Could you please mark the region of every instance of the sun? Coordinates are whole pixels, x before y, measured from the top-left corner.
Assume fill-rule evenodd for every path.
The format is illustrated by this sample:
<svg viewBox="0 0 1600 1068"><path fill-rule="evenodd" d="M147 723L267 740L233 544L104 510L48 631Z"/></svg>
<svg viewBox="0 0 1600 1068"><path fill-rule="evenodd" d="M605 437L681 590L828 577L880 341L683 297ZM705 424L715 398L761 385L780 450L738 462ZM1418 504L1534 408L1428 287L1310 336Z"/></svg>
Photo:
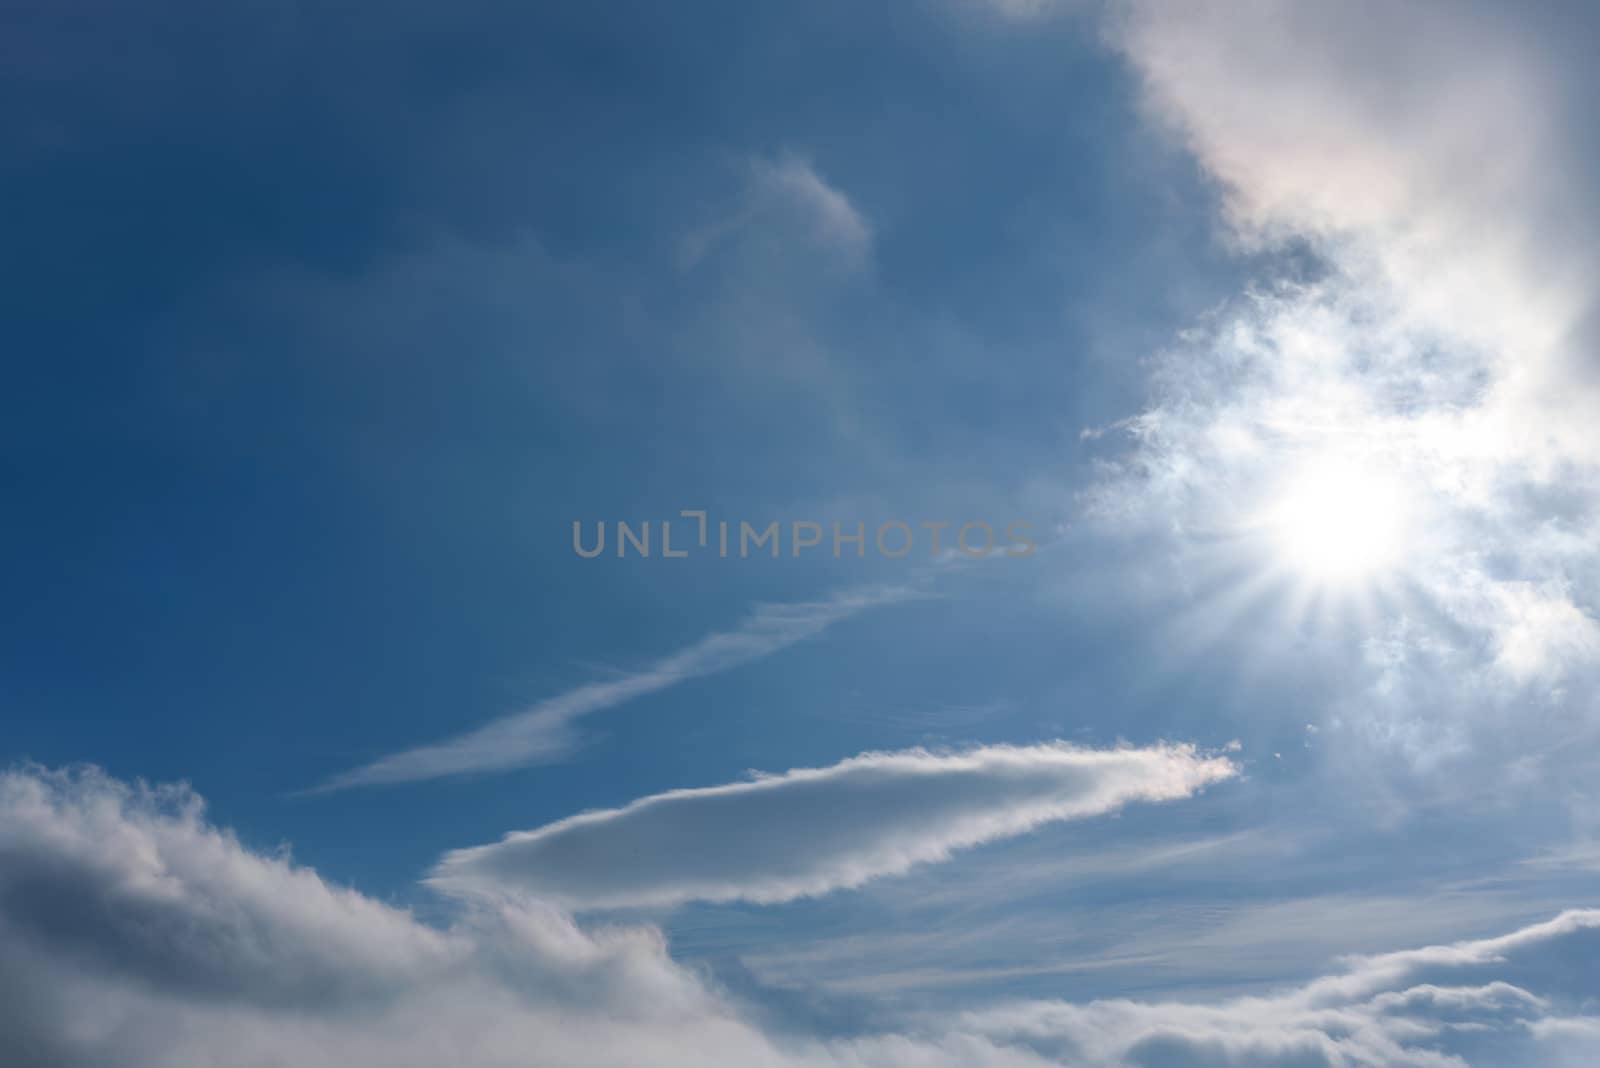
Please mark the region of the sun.
<svg viewBox="0 0 1600 1068"><path fill-rule="evenodd" d="M1285 565L1314 585L1343 586L1370 581L1396 568L1407 543L1408 507L1405 491L1397 479L1381 470L1341 461L1323 460L1306 465L1291 478L1265 518L1270 535Z"/></svg>

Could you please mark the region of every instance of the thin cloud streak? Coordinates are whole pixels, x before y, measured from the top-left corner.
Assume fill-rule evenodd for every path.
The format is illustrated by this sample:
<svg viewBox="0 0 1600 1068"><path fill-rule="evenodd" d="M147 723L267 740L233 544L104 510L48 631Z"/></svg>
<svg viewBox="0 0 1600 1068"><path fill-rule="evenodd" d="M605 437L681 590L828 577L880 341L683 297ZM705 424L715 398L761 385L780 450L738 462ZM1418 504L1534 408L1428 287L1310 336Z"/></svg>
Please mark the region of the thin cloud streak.
<svg viewBox="0 0 1600 1068"><path fill-rule="evenodd" d="M844 590L820 601L757 605L734 630L713 633L690 645L620 678L587 683L539 702L524 711L496 719L474 730L433 743L397 752L332 777L302 795L319 795L357 787L423 781L451 776L500 771L558 760L577 748L581 739L573 724L581 718L669 688L687 680L720 673L766 657L821 633L832 625L873 608L928 595L909 586L868 586Z"/></svg>

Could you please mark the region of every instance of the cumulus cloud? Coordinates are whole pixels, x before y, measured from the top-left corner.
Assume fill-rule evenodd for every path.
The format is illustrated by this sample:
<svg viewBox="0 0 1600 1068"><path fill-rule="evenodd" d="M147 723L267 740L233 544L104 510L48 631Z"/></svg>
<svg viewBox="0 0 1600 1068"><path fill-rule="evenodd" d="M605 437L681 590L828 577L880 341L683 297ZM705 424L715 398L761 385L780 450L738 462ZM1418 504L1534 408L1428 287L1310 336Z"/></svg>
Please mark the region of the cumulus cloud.
<svg viewBox="0 0 1600 1068"><path fill-rule="evenodd" d="M1237 773L1231 761L1177 746L1099 751L1050 744L1024 747L996 746L943 755L921 750L864 754L825 768L800 769L723 786L672 791L638 800L624 808L586 813L535 830L510 834L497 844L452 852L442 860L428 881L451 893L523 892L572 908L663 906L695 900L777 902L849 887L947 857L951 851L1022 834L1045 823L1106 814L1130 802L1175 800Z"/></svg>
<svg viewBox="0 0 1600 1068"><path fill-rule="evenodd" d="M1095 1068L1168 1065L1342 1066L1588 1065L1600 1049L1600 1019L1593 1014L1593 961L1600 950L1600 912L1574 912L1503 937L1355 960L1333 975L1280 994L1209 1004L1114 1001L1001 1003L953 1017L900 1019L846 1038L764 1031L745 1006L672 957L660 932L642 925L585 929L564 912L532 899L464 902L446 926L429 926L403 911L334 886L282 855L257 854L206 821L202 801L186 788L128 786L93 771L0 773L0 1026L7 1064L16 1068L287 1068L456 1065L477 1068L734 1064L778 1068L1036 1068L1053 1063Z"/></svg>
<svg viewBox="0 0 1600 1068"><path fill-rule="evenodd" d="M1120 425L1132 447L1111 459L1090 500L1099 517L1173 531L1189 550L1281 561L1261 522L1286 497L1319 492L1329 469L1385 485L1406 514L1370 631L1376 660L1363 701L1402 721L1421 714L1406 695L1424 691L1433 710L1512 705L1534 697L1562 707L1600 667L1600 590L1591 561L1600 530L1600 448L1595 435L1593 235L1600 226L1591 193L1594 170L1579 109L1594 87L1575 86L1552 27L1510 22L1510 9L1465 5L1129 2L1116 5L1110 37L1142 78L1149 112L1184 142L1219 184L1230 238L1265 256L1267 277L1152 360L1150 406ZM1381 730L1413 739L1418 731L1388 722Z"/></svg>
<svg viewBox="0 0 1600 1068"><path fill-rule="evenodd" d="M330 887L304 868L247 854L233 837L206 824L200 799L184 787L130 787L91 770L75 773L20 772L0 775L0 921L12 932L25 932L31 947L52 957L71 958L102 974L140 976L200 998L244 997L272 1004L303 1005L328 996L371 996L389 987L394 977L439 963L452 955L449 940L358 894Z"/></svg>
<svg viewBox="0 0 1600 1068"><path fill-rule="evenodd" d="M572 724L580 718L671 687L686 680L714 674L756 661L819 634L834 624L867 610L921 596L914 588L899 586L871 586L847 590L819 601L759 605L733 630L714 633L645 667L612 679L588 683L547 699L522 712L503 717L461 735L389 755L334 776L307 793L323 793L355 787L418 781L479 772L500 771L558 759L574 749L578 740Z"/></svg>
<svg viewBox="0 0 1600 1068"><path fill-rule="evenodd" d="M460 1065L466 1068L738 1064L751 1066L1041 1064L1031 1053L1004 1051L973 1035L945 1043L889 1035L836 1048L818 1039L778 1042L744 1019L737 1007L695 973L672 962L660 933L646 926L583 931L563 913L535 902L466 908L444 929L424 925L405 912L333 886L284 857L256 854L205 821L201 801L188 789L129 787L93 771L20 770L0 775L0 1032L11 1068L270 1066Z"/></svg>

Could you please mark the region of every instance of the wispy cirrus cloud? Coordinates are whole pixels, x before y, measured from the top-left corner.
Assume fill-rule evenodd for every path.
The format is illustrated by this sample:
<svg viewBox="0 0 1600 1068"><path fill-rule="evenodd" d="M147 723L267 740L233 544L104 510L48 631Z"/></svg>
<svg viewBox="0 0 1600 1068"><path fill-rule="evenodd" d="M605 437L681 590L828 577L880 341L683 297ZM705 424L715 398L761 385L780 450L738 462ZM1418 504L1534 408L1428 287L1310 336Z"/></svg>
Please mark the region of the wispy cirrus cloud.
<svg viewBox="0 0 1600 1068"><path fill-rule="evenodd" d="M787 152L775 157L753 156L744 161L744 197L733 212L716 222L689 233L680 247L682 265L692 268L718 246L754 226L775 225L794 240L827 251L845 265L860 266L870 257L874 231L868 219L843 190L828 180L808 156L794 152Z"/></svg>
<svg viewBox="0 0 1600 1068"><path fill-rule="evenodd" d="M1094 751L1057 743L1029 746L992 746L945 754L919 750L863 754L828 767L798 769L723 786L673 791L641 799L623 808L585 813L532 831L512 833L498 843L447 854L428 879L435 888L458 894L528 894L572 908L667 906L694 900L776 902L848 888L948 857L952 851L1022 834L1047 823L1107 814L1133 802L1177 800L1238 773L1232 761L1179 745Z"/></svg>
<svg viewBox="0 0 1600 1068"><path fill-rule="evenodd" d="M687 680L719 673L762 659L823 632L832 625L871 609L927 595L910 586L869 586L845 590L818 601L759 604L732 630L713 633L686 647L621 677L584 684L538 703L528 709L442 741L397 752L336 775L305 793L318 794L358 787L429 780L450 776L500 771L560 759L580 742L573 724L581 718L669 688Z"/></svg>
<svg viewBox="0 0 1600 1068"><path fill-rule="evenodd" d="M757 158L751 162L752 179L758 198L786 206L802 215L808 229L833 246L852 257L864 256L870 249L873 233L870 224L846 194L823 177L808 158L790 153L773 160Z"/></svg>

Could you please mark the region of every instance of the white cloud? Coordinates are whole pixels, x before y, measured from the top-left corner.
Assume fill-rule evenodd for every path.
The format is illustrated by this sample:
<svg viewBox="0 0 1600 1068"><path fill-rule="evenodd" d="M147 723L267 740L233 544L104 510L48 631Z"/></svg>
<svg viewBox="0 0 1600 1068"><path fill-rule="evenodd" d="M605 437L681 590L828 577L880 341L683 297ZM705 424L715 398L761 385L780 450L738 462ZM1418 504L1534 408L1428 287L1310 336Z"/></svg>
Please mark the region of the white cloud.
<svg viewBox="0 0 1600 1068"><path fill-rule="evenodd" d="M542 701L522 712L501 718L466 733L435 743L388 755L360 767L336 775L308 793L322 793L354 787L417 781L478 772L500 771L559 759L576 746L575 720L695 678L726 671L763 658L819 634L832 625L869 609L923 596L907 586L875 586L846 590L821 601L758 605L734 630L714 633L643 668L617 678L588 683Z"/></svg>
<svg viewBox="0 0 1600 1068"><path fill-rule="evenodd" d="M945 859L951 851L1025 833L1045 823L1104 814L1131 802L1179 799L1237 773L1230 761L1177 746L1096 751L1051 744L1025 747L997 746L944 755L921 750L865 754L825 768L801 769L723 786L673 791L641 799L624 808L586 813L528 832L513 832L497 843L446 855L429 880L437 888L459 894L522 892L574 909L672 905L692 900L777 902L860 885L871 879L905 872L916 864Z"/></svg>
<svg viewBox="0 0 1600 1068"><path fill-rule="evenodd" d="M283 858L254 854L203 820L201 802L185 788L129 788L94 772L60 773L27 770L0 774L0 1034L7 1068L127 1068L439 1066L478 1068L735 1064L757 1066L1039 1065L1038 1058L965 1035L946 1044L888 1035L835 1047L818 1039L774 1040L694 973L672 962L660 933L644 926L583 931L562 913L538 903L466 908L443 930L423 925L406 913L334 886Z"/></svg>
<svg viewBox="0 0 1600 1068"><path fill-rule="evenodd" d="M1600 949L1600 910L1575 911L1502 937L1350 960L1342 971L1281 993L1202 1004L1116 1000L1081 1004L1034 1002L970 1013L959 1025L1003 1043L1024 1043L1068 1064L1202 1068L1213 1065L1297 1068L1465 1068L1469 1065L1588 1064L1600 1051L1600 1035L1594 1031L1592 959Z"/></svg>
<svg viewBox="0 0 1600 1068"><path fill-rule="evenodd" d="M283 857L257 855L205 821L201 801L185 788L128 787L97 773L23 770L0 774L0 1026L8 1068L293 1068L456 1065L462 1068L579 1068L733 1064L772 1068L1028 1068L1064 1063L1085 1068L1211 1064L1345 1068L1497 1064L1588 1065L1600 1050L1592 999L1600 912L1574 912L1504 937L1355 960L1335 974L1281 994L1205 1004L1120 1002L1002 1004L951 1017L913 1019L850 1038L767 1033L727 994L672 959L662 936L651 927L581 928L561 911L535 901L465 903L447 927L426 926L402 911L329 884Z"/></svg>
<svg viewBox="0 0 1600 1068"><path fill-rule="evenodd" d="M1465 719L1472 708L1575 693L1600 670L1600 587L1592 556L1600 538L1600 394L1593 371L1593 237L1600 228L1580 106L1594 87L1575 87L1550 34L1478 5L1227 3L1131 0L1117 6L1110 37L1143 79L1150 112L1185 142L1223 190L1230 235L1244 246L1283 257L1283 272L1201 324L1153 362L1151 405L1123 425L1133 446L1111 462L1091 501L1101 517L1159 525L1195 554L1238 552L1290 571L1255 523L1308 472L1351 465L1396 488L1408 506L1402 553L1367 607L1373 640L1386 644L1383 674L1350 701L1393 717L1374 730L1413 741L1424 734L1413 699Z"/></svg>
<svg viewBox="0 0 1600 1068"><path fill-rule="evenodd" d="M1128 0L1114 38L1143 77L1153 114L1176 129L1224 188L1237 235L1259 243L1306 236L1362 246L1380 277L1400 288L1411 313L1448 324L1468 341L1521 350L1502 354L1515 360L1541 360L1588 309L1593 272L1585 249L1597 223L1589 183L1576 174L1583 113L1552 48L1514 10L1473 4L1355 2L1328 6L1261 0L1247 4Z"/></svg>

